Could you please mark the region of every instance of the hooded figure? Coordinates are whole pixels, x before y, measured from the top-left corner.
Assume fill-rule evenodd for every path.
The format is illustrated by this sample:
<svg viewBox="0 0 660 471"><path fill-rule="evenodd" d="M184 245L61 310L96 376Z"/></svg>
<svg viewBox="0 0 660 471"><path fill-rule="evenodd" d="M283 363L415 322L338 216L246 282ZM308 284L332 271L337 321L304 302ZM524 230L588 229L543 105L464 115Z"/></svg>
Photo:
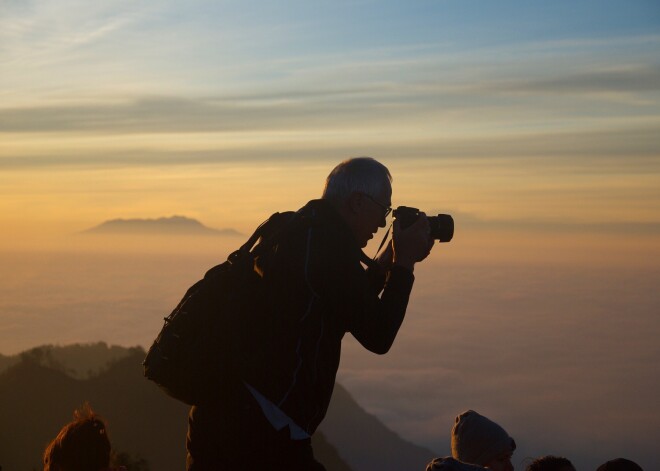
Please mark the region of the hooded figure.
<svg viewBox="0 0 660 471"><path fill-rule="evenodd" d="M486 467L495 471L513 471L511 460L513 452L516 448L515 442L503 428L496 423L472 410L468 410L457 416L452 430L451 439L452 456L459 461Z"/></svg>

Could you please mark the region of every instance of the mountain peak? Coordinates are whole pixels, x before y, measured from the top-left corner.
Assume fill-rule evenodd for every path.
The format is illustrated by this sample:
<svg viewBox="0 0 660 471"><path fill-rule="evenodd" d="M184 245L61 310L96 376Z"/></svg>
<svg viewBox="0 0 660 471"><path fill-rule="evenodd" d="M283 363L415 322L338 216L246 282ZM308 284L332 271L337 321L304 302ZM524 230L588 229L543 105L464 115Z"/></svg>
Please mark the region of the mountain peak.
<svg viewBox="0 0 660 471"><path fill-rule="evenodd" d="M143 219L139 218L129 219L114 219L106 221L94 227L83 232L86 234L151 234L174 235L240 235L239 231L229 228L220 230L207 227L198 220L179 215L167 217L161 217L153 219Z"/></svg>

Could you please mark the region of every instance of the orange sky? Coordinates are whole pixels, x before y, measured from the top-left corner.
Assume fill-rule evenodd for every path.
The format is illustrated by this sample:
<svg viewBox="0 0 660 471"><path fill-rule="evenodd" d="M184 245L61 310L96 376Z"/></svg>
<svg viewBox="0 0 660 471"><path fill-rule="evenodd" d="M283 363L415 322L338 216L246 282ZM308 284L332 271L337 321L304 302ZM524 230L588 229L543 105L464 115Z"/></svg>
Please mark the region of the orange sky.
<svg viewBox="0 0 660 471"><path fill-rule="evenodd" d="M655 2L578 1L574 2L393 2L212 2L39 1L1 3L0 10L0 353L15 353L34 344L101 340L123 344L147 343L183 290L240 243L241 237L190 241L89 238L76 234L110 219L184 215L216 229L232 227L246 234L274 211L296 209L320 194L326 175L341 159L370 155L389 167L394 177L393 204L454 214L456 239L437 248L422 267L399 343L385 359L368 357L348 339L340 377L363 403L402 435L428 445L446 441L445 424L465 406L500 416L521 439L521 453L545 454L542 444L550 442L595 469L595 459L585 448L637 453L650 461L658 456L651 438L658 436L658 282L660 261L660 10ZM630 439L634 427L642 428L647 440Z"/></svg>

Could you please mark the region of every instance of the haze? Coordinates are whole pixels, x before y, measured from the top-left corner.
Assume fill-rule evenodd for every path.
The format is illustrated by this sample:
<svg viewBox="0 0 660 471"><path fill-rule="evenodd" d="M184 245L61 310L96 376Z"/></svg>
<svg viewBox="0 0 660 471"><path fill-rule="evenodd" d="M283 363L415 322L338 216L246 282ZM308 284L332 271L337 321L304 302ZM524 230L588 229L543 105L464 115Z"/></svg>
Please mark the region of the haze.
<svg viewBox="0 0 660 471"><path fill-rule="evenodd" d="M40 344L105 341L111 344L148 346L184 290L243 241L243 237L88 237L79 233L110 219L185 216L217 229L233 228L247 235L274 211L296 209L320 194L325 176L336 163L350 156L371 155L386 164L394 175L393 203L455 215L456 240L436 247L429 260L420 266L407 318L391 353L380 358L366 353L347 335L339 379L366 409L406 438L446 454L454 415L470 407L499 421L517 440L516 467L523 470L525 457L547 454L566 455L583 471L616 456L627 456L651 470L660 460L655 442L660 434L660 295L660 11L656 2L579 1L554 3L453 1L393 2L162 2L146 4L116 0L94 5L82 1L4 1L0 6L0 353L13 354Z"/></svg>

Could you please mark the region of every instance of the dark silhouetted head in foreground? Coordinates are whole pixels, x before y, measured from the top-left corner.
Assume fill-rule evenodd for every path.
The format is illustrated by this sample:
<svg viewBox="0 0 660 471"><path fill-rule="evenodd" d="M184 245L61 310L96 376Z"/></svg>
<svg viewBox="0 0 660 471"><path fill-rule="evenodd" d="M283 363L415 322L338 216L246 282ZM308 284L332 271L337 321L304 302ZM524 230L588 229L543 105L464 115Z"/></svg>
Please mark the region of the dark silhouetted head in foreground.
<svg viewBox="0 0 660 471"><path fill-rule="evenodd" d="M527 466L526 471L576 471L571 461L563 457L549 455L534 460L534 461Z"/></svg>
<svg viewBox="0 0 660 471"><path fill-rule="evenodd" d="M624 458L616 458L618 459L611 460L603 464L597 468L597 471L644 471L639 465L632 461Z"/></svg>
<svg viewBox="0 0 660 471"><path fill-rule="evenodd" d="M107 434L105 422L93 412L89 404L85 403L81 408L75 411L73 416L74 420L63 427L55 438L47 447L43 455L44 471L98 471L109 467L111 447Z"/></svg>

